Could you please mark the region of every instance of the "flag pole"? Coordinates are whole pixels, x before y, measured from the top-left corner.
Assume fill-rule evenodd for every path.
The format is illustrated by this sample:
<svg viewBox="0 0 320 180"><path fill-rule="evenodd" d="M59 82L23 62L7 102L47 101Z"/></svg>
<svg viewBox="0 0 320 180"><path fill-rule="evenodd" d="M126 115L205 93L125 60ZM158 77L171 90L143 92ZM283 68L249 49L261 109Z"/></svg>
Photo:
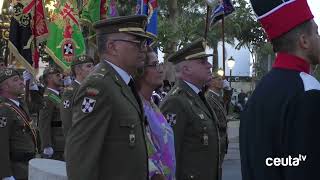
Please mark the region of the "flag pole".
<svg viewBox="0 0 320 180"><path fill-rule="evenodd" d="M225 68L225 35L224 30L225 32L224 26L225 22L224 24L225 20L224 22L224 13L222 16L222 21L221 25L222 31L222 61L223 67L224 77L226 73Z"/></svg>
<svg viewBox="0 0 320 180"><path fill-rule="evenodd" d="M140 14L141 16L144 12L144 0L141 0L140 9Z"/></svg>
<svg viewBox="0 0 320 180"><path fill-rule="evenodd" d="M210 12L210 7L211 6L207 5L207 11L205 25L205 31L204 36L205 42L207 39L208 32L209 28L209 24Z"/></svg>
<svg viewBox="0 0 320 180"><path fill-rule="evenodd" d="M25 90L25 100L26 104L29 104L30 96L30 88L29 90L30 83L30 79L26 81ZM36 16L36 12L37 0L35 0L34 10L34 14L30 21L33 21L34 16ZM34 38L34 47L36 47L36 38ZM32 54L32 58L34 58L34 55L32 50L31 49ZM34 23L30 23L30 27L32 24ZM31 46L30 48L32 49ZM31 29L33 29L32 27Z"/></svg>

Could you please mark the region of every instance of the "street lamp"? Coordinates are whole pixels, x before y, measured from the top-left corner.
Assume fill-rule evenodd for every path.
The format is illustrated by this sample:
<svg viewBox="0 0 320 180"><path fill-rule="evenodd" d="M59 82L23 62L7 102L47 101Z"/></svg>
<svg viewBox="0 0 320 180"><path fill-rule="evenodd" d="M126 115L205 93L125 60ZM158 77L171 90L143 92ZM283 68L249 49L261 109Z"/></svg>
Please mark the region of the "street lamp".
<svg viewBox="0 0 320 180"><path fill-rule="evenodd" d="M232 70L235 64L235 61L232 56L227 60L228 69L229 67L230 71L230 79L229 77L230 83L229 81L230 84L230 88L231 86L231 82Z"/></svg>
<svg viewBox="0 0 320 180"><path fill-rule="evenodd" d="M218 75L222 77L224 76L224 72L222 68L219 68L217 72Z"/></svg>

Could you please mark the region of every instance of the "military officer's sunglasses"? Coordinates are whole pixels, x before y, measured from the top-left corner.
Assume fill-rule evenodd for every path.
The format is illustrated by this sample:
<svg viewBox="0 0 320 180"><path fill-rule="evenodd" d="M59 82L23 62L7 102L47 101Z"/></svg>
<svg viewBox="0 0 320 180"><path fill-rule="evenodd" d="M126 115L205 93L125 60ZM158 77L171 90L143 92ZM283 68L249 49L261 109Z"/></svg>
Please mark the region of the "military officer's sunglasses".
<svg viewBox="0 0 320 180"><path fill-rule="evenodd" d="M134 40L120 39L112 39L113 41L117 41L128 42L134 44L140 49L142 49L146 47L147 45L147 41L146 39L140 40Z"/></svg>

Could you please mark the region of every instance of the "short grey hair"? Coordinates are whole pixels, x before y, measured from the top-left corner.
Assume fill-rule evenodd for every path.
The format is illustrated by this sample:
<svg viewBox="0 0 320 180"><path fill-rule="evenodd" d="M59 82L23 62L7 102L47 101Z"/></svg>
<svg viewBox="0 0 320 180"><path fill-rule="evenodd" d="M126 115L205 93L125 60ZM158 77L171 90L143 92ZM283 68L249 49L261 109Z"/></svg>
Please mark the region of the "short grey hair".
<svg viewBox="0 0 320 180"><path fill-rule="evenodd" d="M177 63L179 64L174 65L176 76L177 77L181 77L181 75L183 68L189 63L187 61L183 61L181 62Z"/></svg>

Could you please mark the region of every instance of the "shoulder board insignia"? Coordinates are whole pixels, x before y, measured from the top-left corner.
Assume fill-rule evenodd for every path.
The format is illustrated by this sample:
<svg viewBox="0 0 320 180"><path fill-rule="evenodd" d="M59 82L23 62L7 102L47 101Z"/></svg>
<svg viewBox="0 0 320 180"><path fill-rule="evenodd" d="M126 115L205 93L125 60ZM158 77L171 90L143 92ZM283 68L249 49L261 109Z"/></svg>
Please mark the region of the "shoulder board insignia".
<svg viewBox="0 0 320 180"><path fill-rule="evenodd" d="M172 95L178 94L179 93L181 89L179 87L175 88L172 92Z"/></svg>
<svg viewBox="0 0 320 180"><path fill-rule="evenodd" d="M66 87L65 90L69 91L73 91L75 89L72 87Z"/></svg>
<svg viewBox="0 0 320 180"><path fill-rule="evenodd" d="M97 68L95 72L94 71L93 76L103 77L107 74L108 74L109 71L107 71L109 70L103 67L98 67L100 68Z"/></svg>
<svg viewBox="0 0 320 180"><path fill-rule="evenodd" d="M97 78L102 78L106 75L99 73L94 73L93 72L92 77Z"/></svg>

